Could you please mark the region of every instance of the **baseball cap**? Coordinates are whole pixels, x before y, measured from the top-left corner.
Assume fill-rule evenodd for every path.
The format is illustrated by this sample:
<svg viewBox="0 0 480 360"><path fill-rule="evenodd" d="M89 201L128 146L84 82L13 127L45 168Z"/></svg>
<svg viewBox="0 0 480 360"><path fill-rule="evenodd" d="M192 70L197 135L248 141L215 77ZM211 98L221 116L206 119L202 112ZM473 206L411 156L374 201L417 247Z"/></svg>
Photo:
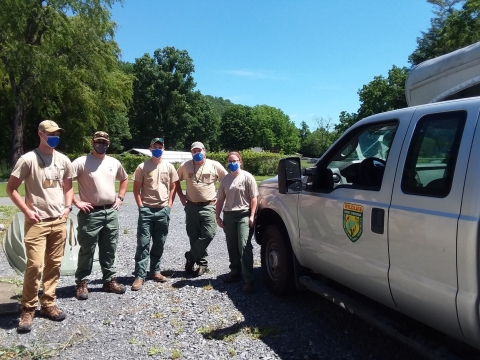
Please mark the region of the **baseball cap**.
<svg viewBox="0 0 480 360"><path fill-rule="evenodd" d="M94 133L93 137L93 141L97 140L101 140L110 141L108 133L107 133L103 131L98 131Z"/></svg>
<svg viewBox="0 0 480 360"><path fill-rule="evenodd" d="M64 129L60 128L57 124L57 123L51 120L45 120L41 122L38 127L38 130L44 132L42 131L49 132L64 131Z"/></svg>
<svg viewBox="0 0 480 360"><path fill-rule="evenodd" d="M194 142L193 144L192 142L191 149L192 151L194 148L198 148L203 149L205 148L203 144L204 143L198 142Z"/></svg>
<svg viewBox="0 0 480 360"><path fill-rule="evenodd" d="M155 143L159 143L164 144L164 142L163 138L155 137L157 138L153 138L150 143L150 146L154 145Z"/></svg>

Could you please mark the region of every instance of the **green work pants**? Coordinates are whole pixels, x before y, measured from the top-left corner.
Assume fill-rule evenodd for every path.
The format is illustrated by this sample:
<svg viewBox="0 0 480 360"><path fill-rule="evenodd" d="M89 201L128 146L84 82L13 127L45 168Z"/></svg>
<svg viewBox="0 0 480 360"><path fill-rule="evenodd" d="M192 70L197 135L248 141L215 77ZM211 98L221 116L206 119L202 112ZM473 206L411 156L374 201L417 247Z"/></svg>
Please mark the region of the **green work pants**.
<svg viewBox="0 0 480 360"><path fill-rule="evenodd" d="M113 208L108 209L93 209L87 214L80 210L77 216L78 220L77 237L80 247L78 255L78 262L75 277L77 283L86 279L91 274L96 246L98 243L99 253L99 263L101 267L103 275L103 283L109 282L115 275L114 264L119 233L118 226L118 212Z"/></svg>
<svg viewBox="0 0 480 360"><path fill-rule="evenodd" d="M139 208L139 214L137 228L137 245L135 257L135 278L139 278L145 280L147 264L150 256L150 272L151 276L156 273L160 273L160 265L165 243L167 238L170 215L170 207L158 208L152 208L143 206ZM150 250L150 238L153 243Z"/></svg>
<svg viewBox="0 0 480 360"><path fill-rule="evenodd" d="M239 211L223 212L223 218L224 230L226 237L227 247L229 256L231 273L236 275L242 273L245 282L249 282L254 280L253 271L253 248L251 242L253 234L253 228L249 227L249 220L250 210L243 211Z"/></svg>
<svg viewBox="0 0 480 360"><path fill-rule="evenodd" d="M207 247L214 238L216 231L216 227L215 204L202 206L188 203L185 207L186 215L186 229L190 242L190 250L187 254L188 260L204 267L208 267L208 258Z"/></svg>

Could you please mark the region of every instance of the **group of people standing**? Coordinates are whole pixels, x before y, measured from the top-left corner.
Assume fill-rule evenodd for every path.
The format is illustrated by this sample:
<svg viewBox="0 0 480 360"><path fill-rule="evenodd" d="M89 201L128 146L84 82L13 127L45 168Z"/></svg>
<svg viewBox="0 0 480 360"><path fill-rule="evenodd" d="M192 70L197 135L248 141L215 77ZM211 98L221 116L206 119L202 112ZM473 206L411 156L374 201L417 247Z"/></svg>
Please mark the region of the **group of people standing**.
<svg viewBox="0 0 480 360"><path fill-rule="evenodd" d="M119 161L105 154L111 142L109 135L103 131L96 131L92 138L92 152L71 162L66 156L55 150L63 130L53 120L43 120L37 129L41 142L36 149L21 156L14 167L7 185L7 193L15 204L25 214L25 231L24 240L27 262L25 270L21 305L22 309L17 332L30 332L38 303L41 304L40 315L55 321L63 321L67 316L56 304L55 292L59 279L66 238L67 220L74 204L79 209L77 235L80 248L75 276L77 300L88 300L88 278L92 270L94 255L97 245L99 261L103 276L103 291L124 294L127 288L117 281L114 265L119 232L118 211L123 203L128 184L128 175ZM169 281L161 272L160 264L168 232L171 209L177 193L186 213L186 229L191 249L185 253L185 273L198 277L208 271L208 246L215 236L217 225L224 229L230 262L230 272L225 278L225 282L244 281L244 293L254 292L252 238L258 190L254 177L242 169L242 158L238 152L228 153L227 164L228 171L218 162L207 158L204 144L195 141L191 146L192 159L182 163L178 169L162 157L164 150L163 138L153 138L150 143L151 158L139 165L133 176L133 195L138 208L137 241L134 276L131 291L139 291L147 279L147 265L150 279L157 282ZM25 200L20 195L17 188L25 182ZM74 195L72 180L77 180L79 195ZM186 195L182 190L180 181L186 181ZM39 301L37 294L42 283L43 293ZM120 183L118 195L115 188L116 180ZM220 183L217 191L216 182Z"/></svg>

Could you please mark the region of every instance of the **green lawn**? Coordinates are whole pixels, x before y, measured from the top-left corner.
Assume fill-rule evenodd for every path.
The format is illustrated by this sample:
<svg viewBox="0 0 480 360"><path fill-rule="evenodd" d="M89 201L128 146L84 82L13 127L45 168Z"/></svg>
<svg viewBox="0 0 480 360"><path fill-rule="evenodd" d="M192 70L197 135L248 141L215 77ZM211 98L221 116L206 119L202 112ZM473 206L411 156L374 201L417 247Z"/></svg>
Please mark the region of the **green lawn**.
<svg viewBox="0 0 480 360"><path fill-rule="evenodd" d="M2 182L1 184L0 182L0 197L6 197L8 196L6 192L6 182ZM272 177L273 176L255 176L256 181L259 182ZM21 185L18 190L20 194L20 195L24 196L25 194L24 184L21 184ZM132 192L133 190L133 181L129 181L128 185L127 192ZM77 182L73 183L75 193L78 194L78 189ZM185 186L185 182L181 182L182 190L186 191L185 190L186 188ZM116 187L117 192L119 188L119 184L117 181L116 186Z"/></svg>

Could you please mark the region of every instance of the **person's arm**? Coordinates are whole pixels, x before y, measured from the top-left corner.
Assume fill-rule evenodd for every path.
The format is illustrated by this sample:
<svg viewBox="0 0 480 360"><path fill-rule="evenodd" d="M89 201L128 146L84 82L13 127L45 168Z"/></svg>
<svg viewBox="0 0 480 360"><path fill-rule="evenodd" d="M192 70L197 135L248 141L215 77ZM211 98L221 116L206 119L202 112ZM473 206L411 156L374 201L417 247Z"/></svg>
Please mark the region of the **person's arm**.
<svg viewBox="0 0 480 360"><path fill-rule="evenodd" d="M256 210L257 204L257 198L255 195L250 201L250 211L249 222L249 226L252 227L254 226L254 218Z"/></svg>
<svg viewBox="0 0 480 360"><path fill-rule="evenodd" d="M175 182L175 190L178 195L181 202L183 206L186 206L187 202L186 197L182 190L180 182L180 180L179 180Z"/></svg>
<svg viewBox="0 0 480 360"><path fill-rule="evenodd" d="M133 192L135 201L138 207L139 208L143 206L143 203L141 199L141 195L140 191L142 186L142 183L139 182L134 180L133 187Z"/></svg>
<svg viewBox="0 0 480 360"><path fill-rule="evenodd" d="M72 183L72 178L68 178L63 180L63 188L65 200L65 207L62 212L61 215L62 219L64 217L68 217L73 201L73 197L74 195Z"/></svg>
<svg viewBox="0 0 480 360"><path fill-rule="evenodd" d="M223 198L219 199L217 197L216 208L216 221L219 227L224 228L224 226L222 218L220 217L221 211L222 213L224 203L224 199Z"/></svg>
<svg viewBox="0 0 480 360"><path fill-rule="evenodd" d="M176 188L176 182L173 182L171 183L170 184L169 196L168 205L171 209L172 208L174 199L175 198Z"/></svg>
<svg viewBox="0 0 480 360"><path fill-rule="evenodd" d="M6 192L10 198L20 211L25 214L25 219L26 217L27 222L31 222L35 223L41 220L39 214L33 210L27 207L26 203L21 196L18 191L18 187L22 184L22 180L14 176L10 176L9 180L6 187Z"/></svg>
<svg viewBox="0 0 480 360"><path fill-rule="evenodd" d="M122 204L124 199L128 184L128 175L124 180L120 181L119 192L115 202L114 205L113 204L114 209L118 210Z"/></svg>

